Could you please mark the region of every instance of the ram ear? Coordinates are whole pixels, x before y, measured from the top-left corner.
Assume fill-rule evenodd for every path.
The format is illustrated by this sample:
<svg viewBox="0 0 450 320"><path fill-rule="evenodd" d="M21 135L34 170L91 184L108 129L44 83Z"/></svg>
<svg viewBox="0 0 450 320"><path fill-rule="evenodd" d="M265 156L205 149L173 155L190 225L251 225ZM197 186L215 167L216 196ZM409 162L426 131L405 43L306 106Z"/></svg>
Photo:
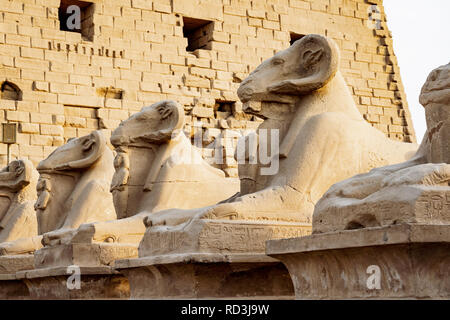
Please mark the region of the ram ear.
<svg viewBox="0 0 450 320"><path fill-rule="evenodd" d="M56 168L56 170L65 168L78 169L90 167L93 164L101 157L105 149L106 145L106 140L103 134L99 131L93 131L92 133L84 137L80 138L80 142L83 156L81 159L69 162L65 165Z"/></svg>
<svg viewBox="0 0 450 320"><path fill-rule="evenodd" d="M334 41L321 35L311 34L294 43L290 49L296 51L298 58L298 71L293 78L281 81L269 87L268 90L273 93L292 94L304 94L319 89L327 84L334 76L338 70L339 62L339 50Z"/></svg>
<svg viewBox="0 0 450 320"><path fill-rule="evenodd" d="M182 106L178 103L174 101L170 100L163 100L149 107L151 108L155 108L158 112L161 120L157 128L153 131L147 133L140 137L144 139L148 142L158 144L165 143L181 131L184 125L184 110Z"/></svg>

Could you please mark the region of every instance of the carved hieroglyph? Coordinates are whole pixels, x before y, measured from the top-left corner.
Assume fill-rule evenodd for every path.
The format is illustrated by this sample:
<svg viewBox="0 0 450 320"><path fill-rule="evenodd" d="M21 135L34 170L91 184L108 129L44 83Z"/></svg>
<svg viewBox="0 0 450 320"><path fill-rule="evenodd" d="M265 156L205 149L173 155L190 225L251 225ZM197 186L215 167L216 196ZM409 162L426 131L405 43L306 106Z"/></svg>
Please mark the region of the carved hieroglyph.
<svg viewBox="0 0 450 320"><path fill-rule="evenodd" d="M144 215L154 212L173 208L186 209L200 207L212 204L227 198L238 192L240 183L235 179L225 178L224 172L209 165L202 157L200 152L193 146L182 130L184 123L184 111L181 105L173 101L166 100L146 107L125 121L112 133L111 142L116 149L117 153L114 163L115 171L111 185L111 191L113 195L115 207L119 220L112 222L87 224L82 226L72 240L73 243L94 242L107 242L138 243L145 231L143 220Z"/></svg>
<svg viewBox="0 0 450 320"><path fill-rule="evenodd" d="M264 62L241 83L238 93L246 111L255 114L264 119L258 130L258 145L246 151L244 157L248 159L252 157L253 148L259 157L261 150L270 150L270 163L264 164L259 158L256 164L247 162L239 165L239 173L241 180L241 193L225 202L212 207L182 212L177 210L157 213L146 218L147 226L164 225L177 225L192 218L256 220L260 219L310 223L315 204L329 187L334 183L358 173L366 172L375 167L404 161L412 156L417 149L416 145L397 142L388 139L379 131L371 127L362 117L357 108L341 74L338 69L339 51L335 43L331 40L319 35L309 35L297 41L289 48L280 52Z"/></svg>
<svg viewBox="0 0 450 320"><path fill-rule="evenodd" d="M34 206L36 199L36 186L38 174L30 160L15 160L9 163L7 167L3 168L0 172L0 243L17 240L18 239L36 236L38 231L37 222Z"/></svg>
<svg viewBox="0 0 450 320"><path fill-rule="evenodd" d="M420 97L420 102L425 108L428 129L417 153L414 158L409 161L396 165L377 168L366 174L359 175L338 183L331 188L318 203L313 218L313 232L317 233L341 230L390 225L402 223L449 224L450 218L450 63L432 71L422 89Z"/></svg>

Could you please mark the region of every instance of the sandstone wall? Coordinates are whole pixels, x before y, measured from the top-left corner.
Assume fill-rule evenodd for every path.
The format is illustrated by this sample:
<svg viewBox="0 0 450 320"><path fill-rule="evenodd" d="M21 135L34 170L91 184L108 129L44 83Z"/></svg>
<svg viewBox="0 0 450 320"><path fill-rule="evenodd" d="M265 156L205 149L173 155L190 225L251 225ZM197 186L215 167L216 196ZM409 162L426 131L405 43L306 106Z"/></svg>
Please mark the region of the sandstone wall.
<svg viewBox="0 0 450 320"><path fill-rule="evenodd" d="M235 139L246 131L257 127L259 119L243 114L236 92L240 82L263 60L272 56L276 52L289 46L291 37L312 33L327 35L337 41L342 53L341 69L364 118L391 138L406 141L416 141L396 60L381 1L353 0L122 0L93 0L86 10L83 22L84 34L60 30L58 11L61 0L0 0L0 84L13 84L22 91L16 102L6 86L0 101L0 119L1 123L14 122L18 124L17 144L0 144L0 166L6 165L8 151L11 160L17 157L28 158L36 164L69 138L84 135L95 129L102 128L111 130L143 106L164 99L175 99L185 106L187 117L186 131L191 137L202 132L205 158L214 157L213 145L218 142L223 144L224 169L232 176L237 174L236 164L232 158ZM376 4L381 13L381 30L368 27L369 6ZM194 131L195 123L201 128Z"/></svg>

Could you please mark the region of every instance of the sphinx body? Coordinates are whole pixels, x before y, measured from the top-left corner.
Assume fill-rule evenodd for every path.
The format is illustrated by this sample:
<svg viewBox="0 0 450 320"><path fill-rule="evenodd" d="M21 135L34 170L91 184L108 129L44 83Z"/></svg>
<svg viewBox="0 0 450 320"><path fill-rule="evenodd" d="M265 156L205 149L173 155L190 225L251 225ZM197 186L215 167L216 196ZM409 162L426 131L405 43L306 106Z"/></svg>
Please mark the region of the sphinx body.
<svg viewBox="0 0 450 320"><path fill-rule="evenodd" d="M82 224L88 222L112 220L116 218L112 197L109 188L114 171L113 164L113 152L107 145L105 137L101 131L95 131L86 136L69 140L68 143L56 149L44 160L40 162L37 168L40 175L36 186L37 194L37 199L34 205L36 212L38 230L38 236L19 240L2 244L3 253L12 254L27 252L33 252L45 245L56 245L62 241L62 234L67 236Z"/></svg>
<svg viewBox="0 0 450 320"><path fill-rule="evenodd" d="M9 163L7 167L3 168L0 172L0 243L8 242L31 237L36 236L38 231L36 215L34 209L34 203L36 199L36 186L38 174L33 165L29 160L15 160Z"/></svg>
<svg viewBox="0 0 450 320"><path fill-rule="evenodd" d="M83 224L70 240L71 243L101 242L126 243L139 243L145 231L143 220L145 216L163 210L176 208L180 210L194 208L213 204L230 197L239 190L239 183L237 179L226 178L224 172L209 165L202 157L200 152L193 146L182 130L184 123L184 111L181 105L173 101L168 100L159 102L144 108L125 121L112 133L111 142L114 146L117 153L114 163L115 171L111 184L111 189L117 214L119 219L115 221Z"/></svg>
<svg viewBox="0 0 450 320"><path fill-rule="evenodd" d="M374 169L368 173L355 176L332 186L318 203L313 218L313 233L320 233L341 230L383 226L406 223L446 224L450 223L450 87L450 64L435 69L431 72L421 91L420 102L425 108L428 129L416 154L411 160L399 164Z"/></svg>
<svg viewBox="0 0 450 320"><path fill-rule="evenodd" d="M239 194L217 205L193 210L167 210L150 215L143 220L148 227L181 225L193 219L203 219L269 220L311 223L313 211L317 201L333 183L380 166L402 162L412 157L417 149L417 145L390 140L364 120L359 112L339 70L339 51L334 41L318 35L309 35L297 41L289 48L266 60L245 79L238 90L238 96L244 104L244 110L265 119L255 134L259 137L256 150L270 150L270 163L242 163L238 166L242 189ZM251 159L251 154L244 152L243 159Z"/></svg>

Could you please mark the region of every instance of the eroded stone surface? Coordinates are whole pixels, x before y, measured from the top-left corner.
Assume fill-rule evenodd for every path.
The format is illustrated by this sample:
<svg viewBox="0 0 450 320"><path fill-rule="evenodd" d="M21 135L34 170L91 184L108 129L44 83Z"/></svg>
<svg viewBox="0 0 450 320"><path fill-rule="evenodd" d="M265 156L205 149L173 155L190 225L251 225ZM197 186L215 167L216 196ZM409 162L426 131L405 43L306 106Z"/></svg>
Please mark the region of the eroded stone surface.
<svg viewBox="0 0 450 320"><path fill-rule="evenodd" d="M237 180L226 178L224 172L211 166L205 162L197 149L193 147L182 131L184 120L184 111L180 105L173 101L162 101L144 108L122 123L113 133L111 137L111 143L115 146L117 153L114 163L115 173L112 179L111 189L117 214L121 219L104 223L100 222L82 225L69 242L74 244L81 243L133 243L136 247L145 232L143 221L144 215L157 211L172 208L187 209L212 204L231 196L238 191L239 185Z"/></svg>
<svg viewBox="0 0 450 320"><path fill-rule="evenodd" d="M339 231L313 235L301 238L268 241L267 254L280 260L288 267L295 289L296 299L446 299L450 298L450 231L447 226L419 225L404 224L392 226ZM374 281L374 271L378 280Z"/></svg>
<svg viewBox="0 0 450 320"><path fill-rule="evenodd" d="M177 228L169 228L162 226L151 228L144 236L139 246L139 256L142 257L169 254L204 253L241 254L245 253L250 254L258 253L263 254L265 251L265 241L268 239L277 239L298 237L307 235L311 233L311 228L309 224L273 222L238 221L240 220L226 221L199 219L187 225L182 225Z"/></svg>
<svg viewBox="0 0 450 320"><path fill-rule="evenodd" d="M18 239L36 236L38 231L36 215L33 206L36 199L36 186L38 174L31 162L27 160L14 160L0 171L0 243L17 240ZM0 254L4 254L8 251L0 246Z"/></svg>
<svg viewBox="0 0 450 320"><path fill-rule="evenodd" d="M17 271L33 269L34 267L34 256L31 254L22 254L18 255L8 255L0 256L0 274L13 274Z"/></svg>
<svg viewBox="0 0 450 320"><path fill-rule="evenodd" d="M290 47L264 62L246 79L241 83L238 93L246 111L264 119L256 133L242 140L236 152L237 159L241 161L239 167L241 186L240 193L218 204L198 209L188 210L173 209L157 212L147 216L144 221L148 229L140 247L140 256L151 255L157 238L178 238L181 229L184 233L183 240L186 252L205 251L207 241L201 236L205 231L202 219L216 220L233 232L225 233L220 240L223 249L233 252L236 239L233 235L240 230L247 230L249 220L256 230L259 222L263 231L252 241L241 241L247 252L259 252L262 248L257 246L267 240L278 238L269 225L282 222L310 224L315 203L334 182L381 165L403 161L413 154L416 149L415 145L396 142L387 139L363 120L339 71L339 51L334 41L318 35L309 35L296 42ZM298 236L306 235L305 229L297 228ZM295 236L285 227L285 237ZM265 149L270 161L261 158ZM210 246L212 251L217 250L212 240ZM164 250L167 255L171 250Z"/></svg>
<svg viewBox="0 0 450 320"><path fill-rule="evenodd" d="M292 299L294 295L293 287L286 268L279 262L264 255L247 256L212 254L185 254L178 255L174 254L147 258L124 260L118 262L118 267L121 273L125 275L129 281L131 298L138 299L226 299Z"/></svg>
<svg viewBox="0 0 450 320"><path fill-rule="evenodd" d="M32 252L40 248L42 244L49 246L59 244L65 237L70 236L74 229L86 222L112 220L116 218L111 194L109 188L113 173L113 153L107 145L107 141L101 131L93 131L90 135L71 140L66 144L58 148L37 166L40 175L36 186L37 198L34 207L36 211L38 230L38 236L19 239L15 241L1 244L5 251L10 254L14 254L26 252Z"/></svg>
<svg viewBox="0 0 450 320"><path fill-rule="evenodd" d="M260 156L262 150L269 150L270 163L265 165L260 158L255 164L247 160L238 167L241 180L241 192L223 203L210 207L181 213L177 210L160 212L146 217L147 226L164 225L177 225L193 218L258 220L262 219L311 223L311 218L315 203L332 184L357 173L366 172L374 167L403 161L411 157L416 149L416 145L396 142L387 139L363 120L338 69L339 51L335 43L331 40L319 35L309 35L296 42L289 48L262 63L250 76L241 83L238 93L246 111L265 118L257 132L257 146L246 150L241 156L246 159ZM279 150L275 149L279 142Z"/></svg>
<svg viewBox="0 0 450 320"><path fill-rule="evenodd" d="M317 204L313 218L313 233L405 223L450 224L450 141L449 137L450 127L450 63L432 71L428 77L422 89L420 101L425 108L428 129L420 147L413 159L400 164L375 169L366 174L359 175L333 185L330 189Z"/></svg>

